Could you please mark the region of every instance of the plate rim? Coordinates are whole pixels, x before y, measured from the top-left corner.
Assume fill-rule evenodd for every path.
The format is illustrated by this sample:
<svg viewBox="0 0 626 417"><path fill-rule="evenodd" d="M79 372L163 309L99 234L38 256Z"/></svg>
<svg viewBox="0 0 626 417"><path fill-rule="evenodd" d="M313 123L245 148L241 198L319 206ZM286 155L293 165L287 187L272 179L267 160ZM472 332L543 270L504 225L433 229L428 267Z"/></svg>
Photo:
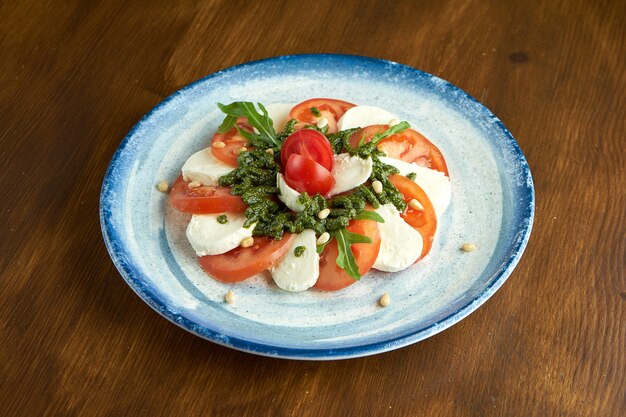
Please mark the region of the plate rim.
<svg viewBox="0 0 626 417"><path fill-rule="evenodd" d="M177 90L159 102L134 125L117 148L113 155L105 173L100 194L99 214L102 234L106 248L116 268L133 291L147 304L166 319L189 332L212 342L237 350L264 356L303 360L330 360L362 357L394 350L418 342L441 332L462 320L481 306L501 287L511 274L519 261L528 243L534 220L535 208L535 197L534 184L528 163L516 140L497 116L482 103L462 89L447 81L432 74L404 64L384 59L357 55L325 53L321 54L302 54L282 55L246 62L219 70L201 78ZM398 66L421 77L429 77L447 89L450 89L481 108L481 113L490 118L514 152L526 185L525 206L515 210L523 221L517 235L521 235L508 252L513 253L494 276L491 282L474 298L440 320L426 327L382 341L333 349L327 348L299 348L275 346L233 337L197 323L170 308L148 284L147 277L126 255L122 239L113 227L111 216L110 186L120 159L130 140L151 118L157 112L172 100L210 79L245 67L284 60L303 59L318 59L323 60L328 58L354 60L367 64Z"/></svg>

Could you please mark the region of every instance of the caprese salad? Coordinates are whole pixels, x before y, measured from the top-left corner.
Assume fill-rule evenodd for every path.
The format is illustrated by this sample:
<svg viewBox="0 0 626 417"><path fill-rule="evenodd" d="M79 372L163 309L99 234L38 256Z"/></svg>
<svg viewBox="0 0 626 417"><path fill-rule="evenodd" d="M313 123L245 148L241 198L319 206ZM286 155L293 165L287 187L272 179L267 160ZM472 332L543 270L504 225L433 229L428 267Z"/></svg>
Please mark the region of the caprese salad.
<svg viewBox="0 0 626 417"><path fill-rule="evenodd" d="M439 149L420 133L387 111L373 106L359 105L336 99L314 98L293 106L254 104L250 102L234 102L228 105L218 104L226 117L206 148L194 154L182 165L182 174L172 185L169 201L176 210L192 214L186 230L186 235L203 269L215 280L237 283L268 269L277 286L288 291L303 291L312 287L326 291L339 290L357 282L371 269L394 272L406 269L425 257L431 248L440 217L450 203L451 189L445 160Z"/></svg>

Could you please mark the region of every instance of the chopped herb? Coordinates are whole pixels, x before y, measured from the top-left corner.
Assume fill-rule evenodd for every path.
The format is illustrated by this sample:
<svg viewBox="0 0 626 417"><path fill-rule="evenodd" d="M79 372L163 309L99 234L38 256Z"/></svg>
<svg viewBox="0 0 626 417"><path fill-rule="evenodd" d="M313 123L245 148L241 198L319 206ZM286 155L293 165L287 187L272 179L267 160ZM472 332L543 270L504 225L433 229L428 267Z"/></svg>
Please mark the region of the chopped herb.
<svg viewBox="0 0 626 417"><path fill-rule="evenodd" d="M321 112L315 107L311 107L310 110L313 115L317 117L321 117Z"/></svg>
<svg viewBox="0 0 626 417"><path fill-rule="evenodd" d="M226 224L228 221L228 217L224 214L221 215L217 217L217 222L221 224Z"/></svg>
<svg viewBox="0 0 626 417"><path fill-rule="evenodd" d="M409 179L413 181L415 181L416 177L416 173L414 172L412 172L405 176Z"/></svg>
<svg viewBox="0 0 626 417"><path fill-rule="evenodd" d="M297 258L298 257L302 256L306 248L305 246L297 246L294 250L294 254Z"/></svg>

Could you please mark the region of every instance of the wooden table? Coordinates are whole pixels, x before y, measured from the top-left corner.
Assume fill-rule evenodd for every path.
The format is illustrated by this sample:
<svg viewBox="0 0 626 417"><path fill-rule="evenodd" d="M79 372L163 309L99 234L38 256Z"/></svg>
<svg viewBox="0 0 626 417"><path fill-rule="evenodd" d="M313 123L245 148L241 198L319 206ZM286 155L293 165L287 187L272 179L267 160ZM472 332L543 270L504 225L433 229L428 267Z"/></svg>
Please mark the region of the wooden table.
<svg viewBox="0 0 626 417"><path fill-rule="evenodd" d="M190 2L65 1L45 2L26 0L0 4L0 384L0 414L11 416L175 416L626 416L626 135L626 4L622 1L399 1L395 4L349 1L273 2L218 1ZM113 266L102 240L98 216L99 193L104 172L117 145L138 119L166 96L202 76L239 63L276 55L323 52L358 54L395 60L435 74L472 93L504 121L526 154L534 176L537 198L535 226L526 252L509 280L483 307L457 325L421 343L388 353L360 359L317 363L264 358L227 349L193 336L157 315L133 293Z"/></svg>

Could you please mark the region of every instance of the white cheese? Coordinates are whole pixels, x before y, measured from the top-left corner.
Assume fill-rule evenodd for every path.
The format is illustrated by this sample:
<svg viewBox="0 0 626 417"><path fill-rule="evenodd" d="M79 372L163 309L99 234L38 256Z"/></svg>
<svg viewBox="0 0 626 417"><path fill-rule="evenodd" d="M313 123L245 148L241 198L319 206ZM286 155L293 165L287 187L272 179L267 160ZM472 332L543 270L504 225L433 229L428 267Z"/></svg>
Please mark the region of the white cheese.
<svg viewBox="0 0 626 417"><path fill-rule="evenodd" d="M205 185L214 186L218 184L219 177L227 174L234 170L234 167L226 164L215 157L210 148L207 148L197 152L187 159L182 168L182 174L184 179L188 181L195 181Z"/></svg>
<svg viewBox="0 0 626 417"><path fill-rule="evenodd" d="M396 116L383 109L372 106L355 106L346 111L338 121L337 124L339 130L343 130L360 127L366 127L372 125L387 125L392 120L397 119Z"/></svg>
<svg viewBox="0 0 626 417"><path fill-rule="evenodd" d="M329 197L352 189L362 184L369 179L372 172L372 158L362 159L357 156L351 156L347 153L343 153L334 156L334 162L332 172L335 179L335 184L328 194Z"/></svg>
<svg viewBox="0 0 626 417"><path fill-rule="evenodd" d="M248 228L242 227L246 219L243 214L226 213L228 220L225 224L221 224L217 220L221 213L216 214L211 214L193 215L186 229L186 236L198 256L213 255L222 254L239 246L243 239L252 235L255 224Z"/></svg>
<svg viewBox="0 0 626 417"><path fill-rule="evenodd" d="M275 132L280 132L285 128L286 123L289 119L289 113L293 105L289 104L276 103L265 106L268 112L268 116L272 119Z"/></svg>
<svg viewBox="0 0 626 417"><path fill-rule="evenodd" d="M410 163L390 157L379 157L380 161L386 164L396 167L400 172L400 174L405 176L414 172L416 176L414 181L422 188L429 198L434 207L437 218L441 217L449 205L451 198L451 186L450 179L443 173L435 170L420 166L415 163Z"/></svg>
<svg viewBox="0 0 626 417"><path fill-rule="evenodd" d="M304 210L304 206L297 202L298 197L299 199L300 193L289 186L285 181L282 174L278 173L277 176L277 185L279 189L279 193L278 197L287 207L295 212L300 212Z"/></svg>
<svg viewBox="0 0 626 417"><path fill-rule="evenodd" d="M316 250L316 238L314 230L306 229L295 237L292 242L290 249L285 253L278 264L269 270L277 286L284 290L295 292L307 290L315 284L319 276L319 256ZM299 256L295 256L294 249L301 245L305 248L303 253Z"/></svg>
<svg viewBox="0 0 626 417"><path fill-rule="evenodd" d="M378 223L381 240L380 250L373 268L383 271L392 272L400 271L410 266L417 261L422 251L423 241L421 235L400 217L399 211L392 204L385 204L374 210L384 219L384 223Z"/></svg>

